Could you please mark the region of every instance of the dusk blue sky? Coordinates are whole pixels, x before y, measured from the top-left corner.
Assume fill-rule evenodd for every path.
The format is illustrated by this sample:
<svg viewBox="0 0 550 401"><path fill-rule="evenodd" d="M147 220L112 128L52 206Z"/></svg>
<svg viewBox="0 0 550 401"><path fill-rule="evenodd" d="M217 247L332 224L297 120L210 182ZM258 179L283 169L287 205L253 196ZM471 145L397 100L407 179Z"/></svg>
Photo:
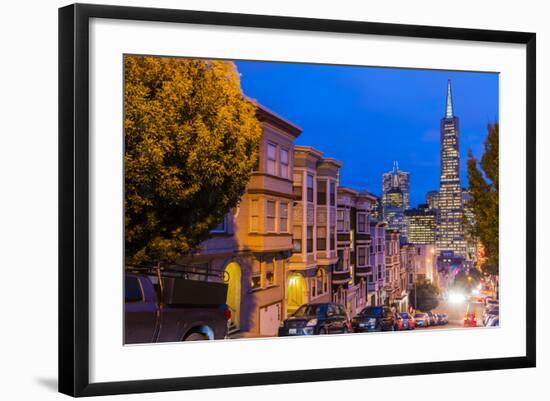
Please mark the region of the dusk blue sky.
<svg viewBox="0 0 550 401"><path fill-rule="evenodd" d="M466 165L468 149L478 158L482 153L488 123L498 121L498 73L485 73L303 64L238 61L237 67L241 76L241 84L245 94L301 127L303 132L295 143L316 147L327 157L333 157L343 162L340 185L366 190L380 195L382 174L392 169L393 161L398 161L400 169L411 173L411 207L424 202L426 191L439 189L440 157L439 126L445 110L447 80L451 78L455 116L459 116L460 132L461 178L463 186L467 186Z"/></svg>

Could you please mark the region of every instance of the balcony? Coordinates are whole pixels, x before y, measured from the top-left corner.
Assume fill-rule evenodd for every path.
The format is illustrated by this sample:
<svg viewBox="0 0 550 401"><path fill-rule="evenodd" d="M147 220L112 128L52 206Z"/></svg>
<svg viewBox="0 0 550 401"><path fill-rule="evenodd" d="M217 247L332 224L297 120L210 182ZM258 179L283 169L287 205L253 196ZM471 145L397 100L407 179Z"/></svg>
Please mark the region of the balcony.
<svg viewBox="0 0 550 401"><path fill-rule="evenodd" d="M364 277L372 273L372 266L356 266L355 271L356 275L360 277Z"/></svg>
<svg viewBox="0 0 550 401"><path fill-rule="evenodd" d="M345 270L347 271L333 271L332 274L332 283L335 284L343 284L349 282L351 276L350 275L350 270Z"/></svg>
<svg viewBox="0 0 550 401"><path fill-rule="evenodd" d="M256 252L269 252L292 251L293 247L292 240L292 234L288 233L249 233L247 239L247 246L249 250Z"/></svg>

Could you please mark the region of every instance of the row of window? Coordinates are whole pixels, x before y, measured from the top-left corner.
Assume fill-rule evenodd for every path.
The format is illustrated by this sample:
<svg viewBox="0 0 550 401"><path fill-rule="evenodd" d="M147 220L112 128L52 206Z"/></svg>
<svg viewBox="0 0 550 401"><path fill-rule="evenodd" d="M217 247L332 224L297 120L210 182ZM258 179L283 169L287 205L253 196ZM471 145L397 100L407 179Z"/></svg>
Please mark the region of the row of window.
<svg viewBox="0 0 550 401"><path fill-rule="evenodd" d="M317 199L316 201L317 205L327 205L327 180L318 179L317 182ZM293 192L296 199L300 201L304 198L302 193L303 189L302 174L300 173L294 175L293 186ZM310 174L306 174L306 198L307 202L314 203L314 177ZM328 203L331 207L336 205L336 185L334 181L330 181L328 188Z"/></svg>
<svg viewBox="0 0 550 401"><path fill-rule="evenodd" d="M281 233L289 233L289 203L280 201L270 200L265 200L265 232L272 233L278 232ZM250 224L250 232L259 232L260 214L260 199L251 199Z"/></svg>
<svg viewBox="0 0 550 401"><path fill-rule="evenodd" d="M350 232L350 209L337 209L337 228L338 232ZM369 232L368 227L368 213L364 212L357 212L357 219L356 223L357 227L357 233L365 234Z"/></svg>
<svg viewBox="0 0 550 401"><path fill-rule="evenodd" d="M316 251L327 251L327 226L317 226L316 247ZM293 234L293 253L301 253L303 249L302 246L302 226L295 226ZM306 226L306 253L313 253L313 226ZM335 227L331 226L331 234L328 242L330 251L336 249Z"/></svg>
<svg viewBox="0 0 550 401"><path fill-rule="evenodd" d="M267 164L266 169L268 174L277 175L283 178L290 179L290 169L289 171L290 164L289 149L278 147L276 144L268 142L267 147L267 158L266 156Z"/></svg>
<svg viewBox="0 0 550 401"><path fill-rule="evenodd" d="M255 262L252 267L251 282L251 289L267 288L273 286L277 285L276 278L275 260L265 262Z"/></svg>

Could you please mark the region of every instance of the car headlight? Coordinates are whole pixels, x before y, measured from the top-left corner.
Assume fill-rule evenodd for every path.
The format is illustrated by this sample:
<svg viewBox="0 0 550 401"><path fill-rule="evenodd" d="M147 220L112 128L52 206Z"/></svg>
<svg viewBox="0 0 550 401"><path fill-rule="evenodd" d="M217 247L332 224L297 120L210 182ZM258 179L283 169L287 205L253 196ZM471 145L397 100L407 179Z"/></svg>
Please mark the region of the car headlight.
<svg viewBox="0 0 550 401"><path fill-rule="evenodd" d="M314 318L316 319L311 319L307 322L306 326L310 327L313 326L317 325L318 321L318 319Z"/></svg>

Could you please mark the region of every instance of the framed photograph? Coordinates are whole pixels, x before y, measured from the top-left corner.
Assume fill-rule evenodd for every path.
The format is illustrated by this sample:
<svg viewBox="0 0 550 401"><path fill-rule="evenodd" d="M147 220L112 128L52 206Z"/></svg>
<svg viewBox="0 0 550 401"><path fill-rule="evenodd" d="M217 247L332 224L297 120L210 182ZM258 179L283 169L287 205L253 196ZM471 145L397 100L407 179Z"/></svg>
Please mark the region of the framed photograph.
<svg viewBox="0 0 550 401"><path fill-rule="evenodd" d="M74 396L82 396L535 367L535 33L192 11L78 4L59 9L59 391Z"/></svg>

